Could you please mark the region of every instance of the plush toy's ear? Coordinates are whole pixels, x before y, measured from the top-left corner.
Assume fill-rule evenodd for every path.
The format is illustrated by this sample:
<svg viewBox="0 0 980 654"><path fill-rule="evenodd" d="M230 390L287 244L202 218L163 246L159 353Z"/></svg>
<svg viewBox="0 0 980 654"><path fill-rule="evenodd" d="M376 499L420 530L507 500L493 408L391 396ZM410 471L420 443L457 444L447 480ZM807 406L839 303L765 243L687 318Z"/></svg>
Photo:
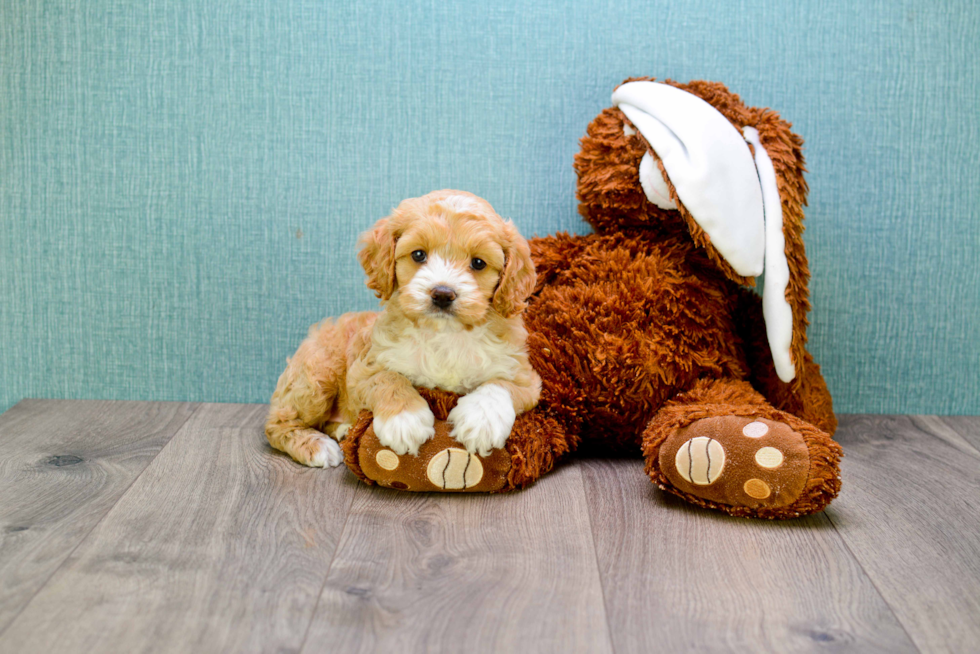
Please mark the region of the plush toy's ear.
<svg viewBox="0 0 980 654"><path fill-rule="evenodd" d="M613 102L635 126L662 162L680 200L711 240L713 245L740 275L751 277L762 274L765 248L762 195L751 153L742 135L723 115L699 97L675 87L650 81L639 81L620 85L613 94ZM646 193L663 194L654 176L660 171L649 160L641 165L641 183Z"/></svg>
<svg viewBox="0 0 980 654"><path fill-rule="evenodd" d="M772 169L776 185L762 183L766 200L766 266L763 296L763 306L770 346L780 379L787 381L793 378L783 374L788 364L784 363L781 372L776 353L777 347L784 353L787 345L792 363L798 373L793 383L803 380L802 371L806 355L806 332L810 307L808 286L810 275L803 239L804 208L808 189L804 178L805 164L802 152L802 139L791 131L791 126L769 109L752 109L750 122L754 127L745 126L746 137L752 142L761 179L770 175L765 170ZM778 326L779 334L774 333L772 325ZM781 339L778 345L774 345L775 339Z"/></svg>
<svg viewBox="0 0 980 654"><path fill-rule="evenodd" d="M358 242L360 249L357 258L367 274L367 286L375 292L376 296L387 302L396 288L395 260L395 253L396 237L391 228L390 221L387 217L376 222L374 226L361 235Z"/></svg>
<svg viewBox="0 0 980 654"><path fill-rule="evenodd" d="M787 248L795 252L797 244L784 238L783 212L776 170L757 129L750 127L739 129L715 107L694 94L670 85L647 81L634 81L619 86L613 94L613 102L644 137L654 154L645 156L639 168L640 183L650 201L663 208L676 208L691 217L710 243L738 275L750 278L766 272L763 300L767 334L777 374L786 383L796 377L796 364L802 365L802 345L805 341L806 279L796 281L803 286L802 303L788 291L791 284ZM801 327L799 337L794 339L794 327Z"/></svg>
<svg viewBox="0 0 980 654"><path fill-rule="evenodd" d="M527 301L535 287L536 275L528 243L518 232L511 222L504 222L505 243L503 243L505 262L497 287L492 298L492 307L504 317L510 317L519 313L527 307Z"/></svg>

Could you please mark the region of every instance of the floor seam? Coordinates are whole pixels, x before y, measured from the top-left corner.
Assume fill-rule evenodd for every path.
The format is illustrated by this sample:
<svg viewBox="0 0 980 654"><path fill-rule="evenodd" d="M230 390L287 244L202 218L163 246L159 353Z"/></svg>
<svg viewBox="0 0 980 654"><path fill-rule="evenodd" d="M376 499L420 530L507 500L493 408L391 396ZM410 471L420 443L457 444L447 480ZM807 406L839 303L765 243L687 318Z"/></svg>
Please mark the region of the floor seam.
<svg viewBox="0 0 980 654"><path fill-rule="evenodd" d="M959 430L944 419L951 416L927 415L913 415L908 417L910 422L917 430L941 441L955 448L957 447L945 437L934 432L930 429L928 424L921 424L917 423L917 419L937 418L945 427L955 434L960 446L964 447L969 450L970 454L980 458L980 448L975 445L968 439L961 434Z"/></svg>
<svg viewBox="0 0 980 654"><path fill-rule="evenodd" d="M612 636L613 631L609 619L609 613L602 571L599 564L598 554L591 508L589 503L585 485L585 477L582 470L583 461L579 459L578 464L581 490L583 499L585 503L586 513L589 523L589 531L593 546L593 556L595 563L603 604L604 617L607 628L607 636L609 640L610 648L610 652L616 652L615 646Z"/></svg>
<svg viewBox="0 0 980 654"><path fill-rule="evenodd" d="M834 519L830 511L824 511L821 516L830 523L841 544L854 561L858 566L876 592L878 596L888 609L906 636L919 653L923 652L921 648L908 630L906 626L897 613L895 609L882 592L875 580L865 567L859 558L851 548L838 525Z"/></svg>
<svg viewBox="0 0 980 654"><path fill-rule="evenodd" d="M897 622L917 651L923 652L922 648L911 633L892 605L881 590L875 580L865 567L860 559L851 548L830 511L822 513L824 517L829 521L843 546L865 575L872 587L895 618ZM929 438L937 440L950 448L958 449L942 437L915 423L915 418L920 417L916 415L909 416L898 416L907 418L911 426L918 432ZM963 438L966 444L975 450L972 443ZM948 427L958 434L948 423L944 423ZM942 416L923 416L927 417L936 417L942 420ZM864 414L850 414L863 416ZM899 414L890 414L894 417ZM847 451L845 448L845 457Z"/></svg>
<svg viewBox="0 0 980 654"><path fill-rule="evenodd" d="M364 484L358 484L352 493L342 529L333 553L314 605L310 618L299 647L299 653L304 650L312 625L316 618L317 612L323 593L328 581L334 563L340 550L347 532L347 528L355 497L360 492L362 492Z"/></svg>
<svg viewBox="0 0 980 654"><path fill-rule="evenodd" d="M824 513L823 517L829 521L844 548L856 563L870 583L879 597L891 613L900 627L916 650L921 653L922 649L912 636L892 605L886 598L873 578L850 547L831 515Z"/></svg>

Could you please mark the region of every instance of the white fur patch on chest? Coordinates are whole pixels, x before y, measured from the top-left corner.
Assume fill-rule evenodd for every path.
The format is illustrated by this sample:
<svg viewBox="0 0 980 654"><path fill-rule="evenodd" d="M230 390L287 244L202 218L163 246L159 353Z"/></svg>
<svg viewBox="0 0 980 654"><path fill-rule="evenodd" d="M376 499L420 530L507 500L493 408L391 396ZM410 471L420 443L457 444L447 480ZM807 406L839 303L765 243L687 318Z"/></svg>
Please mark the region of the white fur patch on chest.
<svg viewBox="0 0 980 654"><path fill-rule="evenodd" d="M491 378L513 380L520 369L514 347L493 334L484 326L467 331L438 331L414 329L395 335L375 332L374 341L377 360L384 368L400 373L417 386L442 389L460 394L467 394Z"/></svg>

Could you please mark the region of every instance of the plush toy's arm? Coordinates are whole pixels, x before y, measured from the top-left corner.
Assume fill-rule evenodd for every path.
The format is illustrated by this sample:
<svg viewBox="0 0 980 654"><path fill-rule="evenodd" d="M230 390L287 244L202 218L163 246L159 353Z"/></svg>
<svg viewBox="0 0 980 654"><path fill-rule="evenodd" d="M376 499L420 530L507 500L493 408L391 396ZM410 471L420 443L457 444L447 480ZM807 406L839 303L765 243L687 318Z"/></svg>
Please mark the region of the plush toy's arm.
<svg viewBox="0 0 980 654"><path fill-rule="evenodd" d="M342 443L347 465L363 481L405 491L446 492L503 492L527 486L552 469L556 461L572 447L563 425L540 409L527 411L518 416L504 447L492 450L487 457L465 452L449 433L453 426L448 420L448 415L460 399L459 395L435 389L419 388L419 393L426 399L436 419L436 436L421 446L417 456L397 456L380 444L371 426L371 415L365 410Z"/></svg>

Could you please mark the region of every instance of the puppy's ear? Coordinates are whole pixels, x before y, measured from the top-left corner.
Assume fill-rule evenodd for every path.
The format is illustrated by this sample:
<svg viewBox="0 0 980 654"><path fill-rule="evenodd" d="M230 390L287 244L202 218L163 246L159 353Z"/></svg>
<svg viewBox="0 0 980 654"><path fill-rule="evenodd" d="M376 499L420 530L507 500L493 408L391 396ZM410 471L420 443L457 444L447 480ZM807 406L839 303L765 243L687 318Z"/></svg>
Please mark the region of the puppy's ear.
<svg viewBox="0 0 980 654"><path fill-rule="evenodd" d="M377 221L373 227L361 235L358 242L360 249L357 258L367 274L367 286L375 292L376 296L384 300L389 300L396 287L395 260L395 252L396 238L387 217Z"/></svg>
<svg viewBox="0 0 980 654"><path fill-rule="evenodd" d="M527 241L521 236L511 222L507 221L504 226L505 241L504 245L505 265L492 299L492 306L502 317L509 318L523 311L527 305L527 300L535 288L536 276Z"/></svg>

